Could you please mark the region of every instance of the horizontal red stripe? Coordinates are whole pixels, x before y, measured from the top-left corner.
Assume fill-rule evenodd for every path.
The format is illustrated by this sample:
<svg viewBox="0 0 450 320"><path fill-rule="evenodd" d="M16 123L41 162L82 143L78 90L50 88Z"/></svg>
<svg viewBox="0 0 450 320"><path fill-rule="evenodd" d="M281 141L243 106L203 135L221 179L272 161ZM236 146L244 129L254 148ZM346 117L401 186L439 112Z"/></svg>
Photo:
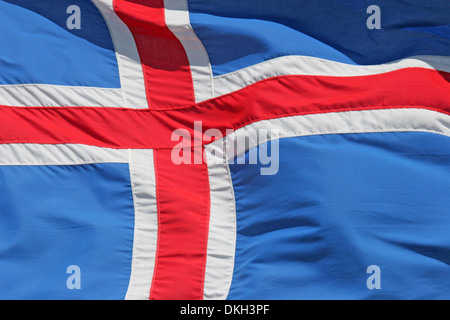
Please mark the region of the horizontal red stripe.
<svg viewBox="0 0 450 320"><path fill-rule="evenodd" d="M231 127L235 129L257 121L274 118L305 114L372 109L417 107L424 108L450 114L450 73L417 68L409 68L376 75L352 77L308 76L284 76L268 79L216 99L199 104L195 109L189 111L189 115L176 119L184 126L191 126L194 119L202 119L205 129L214 128L224 130Z"/></svg>
<svg viewBox="0 0 450 320"><path fill-rule="evenodd" d="M171 148L178 142L172 142L170 138L173 130L184 127L192 133L194 121L202 121L203 129L216 128L221 130L234 129L256 121L279 117L304 114L354 110L415 107L428 109L450 114L450 74L423 69L404 69L385 74L357 77L341 78L337 77L287 76L265 80L236 92L189 107L163 111L101 108L22 108L0 107L0 143L76 143L115 148Z"/></svg>

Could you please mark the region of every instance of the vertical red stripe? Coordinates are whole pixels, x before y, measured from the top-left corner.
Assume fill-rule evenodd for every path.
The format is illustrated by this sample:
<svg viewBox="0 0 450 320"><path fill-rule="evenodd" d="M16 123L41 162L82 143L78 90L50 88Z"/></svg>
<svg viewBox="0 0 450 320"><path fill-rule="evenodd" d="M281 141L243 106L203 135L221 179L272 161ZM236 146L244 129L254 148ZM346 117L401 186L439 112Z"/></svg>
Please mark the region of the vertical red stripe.
<svg viewBox="0 0 450 320"><path fill-rule="evenodd" d="M114 0L114 8L117 14L128 27L134 36L142 63L145 78L147 95L151 109L162 109L178 107L188 105L195 103L195 99L192 78L188 58L182 45L175 35L170 31L165 22L164 0Z"/></svg>
<svg viewBox="0 0 450 320"><path fill-rule="evenodd" d="M185 164L175 165L171 159L171 150L155 150L155 160L157 191L158 219L158 244L153 281L150 294L150 299L159 300L198 300L203 299L204 274L206 259L208 227L209 223L209 184L208 173L206 164Z"/></svg>

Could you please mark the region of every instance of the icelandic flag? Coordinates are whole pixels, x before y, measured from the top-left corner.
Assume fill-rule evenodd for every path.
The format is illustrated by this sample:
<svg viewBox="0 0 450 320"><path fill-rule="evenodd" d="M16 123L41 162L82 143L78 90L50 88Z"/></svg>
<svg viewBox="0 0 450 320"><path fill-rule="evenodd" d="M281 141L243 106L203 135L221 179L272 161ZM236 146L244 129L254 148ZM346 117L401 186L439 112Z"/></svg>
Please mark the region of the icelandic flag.
<svg viewBox="0 0 450 320"><path fill-rule="evenodd" d="M361 0L228 0L0 0L0 251L0 299L115 299L193 300L408 299L449 299L450 291L450 3L446 0L369 1Z"/></svg>

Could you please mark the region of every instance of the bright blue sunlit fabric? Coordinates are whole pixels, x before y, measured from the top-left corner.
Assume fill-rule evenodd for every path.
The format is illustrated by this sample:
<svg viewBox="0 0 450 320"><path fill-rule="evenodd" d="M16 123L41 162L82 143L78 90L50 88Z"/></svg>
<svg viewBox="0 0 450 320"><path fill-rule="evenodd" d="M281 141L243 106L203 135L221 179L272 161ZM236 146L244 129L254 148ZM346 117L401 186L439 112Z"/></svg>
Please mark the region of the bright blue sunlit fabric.
<svg viewBox="0 0 450 320"><path fill-rule="evenodd" d="M120 82L117 62L114 48L108 28L101 14L92 2L87 0L80 1L60 0L46 1L46 5L34 0L0 0L0 50L0 85L31 84L38 84L97 87L106 88L120 88ZM78 5L81 13L81 29L67 29L66 22L71 14L66 12L69 5Z"/></svg>
<svg viewBox="0 0 450 320"><path fill-rule="evenodd" d="M134 228L134 211L128 164L105 163L101 164L65 166L0 166L0 299L124 299L130 278ZM72 273L67 273L67 268L73 265L80 267L80 289L69 289L66 284Z"/></svg>
<svg viewBox="0 0 450 320"><path fill-rule="evenodd" d="M215 76L227 73L278 57L292 55L303 55L350 64L367 65L384 63L407 57L419 55L429 55L446 56L450 55L450 0L433 0L427 1L411 0L401 1L381 0L376 2L363 0L318 0L313 2L308 0L231 0L227 1L189 0L190 19L193 29L204 45L209 56L213 72ZM377 4L381 12L381 30L371 30L367 29L367 19L372 15L367 13L367 7Z"/></svg>
<svg viewBox="0 0 450 320"><path fill-rule="evenodd" d="M260 175L261 164L230 164L236 202L237 236L234 272L228 299L450 299L450 174L450 141L447 137L429 133L373 133L367 134L325 135L280 139L279 170L276 175ZM366 283L371 274L367 274L367 268L373 265L380 267L380 289L369 290Z"/></svg>

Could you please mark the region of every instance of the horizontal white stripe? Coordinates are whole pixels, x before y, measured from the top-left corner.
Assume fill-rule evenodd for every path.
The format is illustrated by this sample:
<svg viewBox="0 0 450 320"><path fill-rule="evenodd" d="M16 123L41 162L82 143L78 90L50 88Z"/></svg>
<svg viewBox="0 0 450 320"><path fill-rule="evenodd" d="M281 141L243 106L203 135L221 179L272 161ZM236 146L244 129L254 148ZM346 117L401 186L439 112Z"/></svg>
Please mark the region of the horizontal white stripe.
<svg viewBox="0 0 450 320"><path fill-rule="evenodd" d="M0 85L0 105L19 107L63 107L67 106L76 107L123 107L123 101L121 89L111 89L84 87L78 87L62 86L39 84L26 84L22 85Z"/></svg>
<svg viewBox="0 0 450 320"><path fill-rule="evenodd" d="M326 134L375 133L388 132L426 132L450 136L450 116L438 112L422 109L386 109L382 110L354 111L286 117L256 122L235 131L225 138L219 139L206 146L206 152L209 174L211 207L206 269L205 274L204 299L226 299L230 288L233 273L234 263L236 231L236 212L232 181L229 172L228 161L254 147L273 139ZM239 141L246 138L250 138L249 144L241 144L245 147L234 154L226 156L226 141ZM270 134L272 129L277 132L275 136L269 136L265 139L251 139L259 136L252 133L263 129Z"/></svg>
<svg viewBox="0 0 450 320"><path fill-rule="evenodd" d="M373 75L397 70L407 68L424 68L450 72L450 57L442 56L417 56L403 59L384 64L363 66L359 65L351 65L342 63L313 57L301 56L283 56L241 69L234 72L214 77L214 89L216 97L222 95L238 90L262 80L277 76L292 75L307 75L343 77Z"/></svg>
<svg viewBox="0 0 450 320"><path fill-rule="evenodd" d="M250 143L244 144L239 144L234 153L226 155L227 162L235 157L240 155L248 150L273 139L303 136L327 134L365 133L388 132L405 132L416 131L433 133L450 136L450 116L442 113L425 109L401 108L403 109L388 109L357 111L338 112L330 113L305 115L288 117L259 121L238 129L230 134L226 137L227 141L239 141L247 138ZM212 143L210 148L218 155L222 148L223 138L217 140ZM268 135L266 139L262 139L254 133L260 130L268 130ZM273 137L270 137L271 132L277 133Z"/></svg>
<svg viewBox="0 0 450 320"><path fill-rule="evenodd" d="M135 210L135 226L133 247L132 268L129 285L125 299L128 300L148 300L149 298L155 262L158 230L158 225L156 195L156 188L153 153L153 150L130 150L130 177L132 185L134 206Z"/></svg>
<svg viewBox="0 0 450 320"><path fill-rule="evenodd" d="M164 0L165 7L166 23L169 28L172 32L179 40L183 46L187 55L189 61L193 82L195 97L197 103L210 99L214 97L212 82L212 70L206 50L194 31L190 23L187 0Z"/></svg>
<svg viewBox="0 0 450 320"><path fill-rule="evenodd" d="M102 148L98 147L76 144L62 144L58 145L42 144L0 144L0 165L76 165L100 163L128 163L128 150Z"/></svg>

